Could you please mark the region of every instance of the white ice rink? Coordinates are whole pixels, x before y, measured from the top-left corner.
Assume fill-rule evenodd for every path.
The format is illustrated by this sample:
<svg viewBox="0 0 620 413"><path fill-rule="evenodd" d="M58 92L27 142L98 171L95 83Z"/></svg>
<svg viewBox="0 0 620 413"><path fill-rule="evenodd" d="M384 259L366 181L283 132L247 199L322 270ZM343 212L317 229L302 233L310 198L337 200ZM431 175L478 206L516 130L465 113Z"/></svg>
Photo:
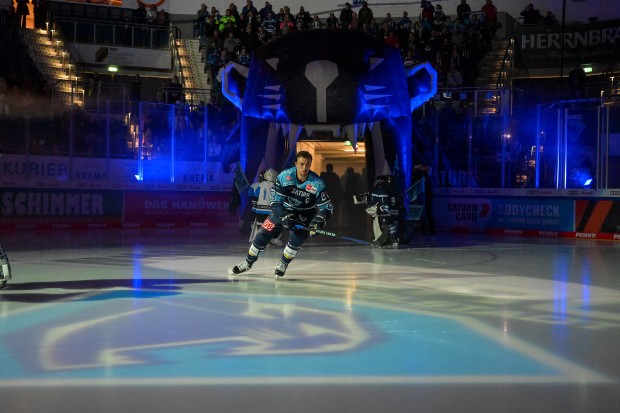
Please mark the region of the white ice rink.
<svg viewBox="0 0 620 413"><path fill-rule="evenodd" d="M308 240L283 279L275 282L272 273L282 248L269 248L251 270L230 281L226 270L243 259L248 246L247 236L234 230L179 229L165 230L144 229L3 234L0 240L11 261L14 278L0 293L0 413L32 412L178 412L249 413L253 412L388 413L406 412L511 413L620 412L620 243L577 240L548 240L440 234L435 241L418 240L399 250L384 250L326 237Z"/></svg>

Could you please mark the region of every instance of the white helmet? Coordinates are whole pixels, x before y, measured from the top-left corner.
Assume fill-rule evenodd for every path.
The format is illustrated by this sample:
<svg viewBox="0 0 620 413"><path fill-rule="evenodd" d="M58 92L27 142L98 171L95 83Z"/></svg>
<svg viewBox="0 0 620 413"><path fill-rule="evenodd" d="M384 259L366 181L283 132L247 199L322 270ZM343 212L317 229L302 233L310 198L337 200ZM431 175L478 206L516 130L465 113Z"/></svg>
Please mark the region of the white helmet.
<svg viewBox="0 0 620 413"><path fill-rule="evenodd" d="M266 169L268 170L264 171L264 179L269 182L275 182L278 174L274 169Z"/></svg>

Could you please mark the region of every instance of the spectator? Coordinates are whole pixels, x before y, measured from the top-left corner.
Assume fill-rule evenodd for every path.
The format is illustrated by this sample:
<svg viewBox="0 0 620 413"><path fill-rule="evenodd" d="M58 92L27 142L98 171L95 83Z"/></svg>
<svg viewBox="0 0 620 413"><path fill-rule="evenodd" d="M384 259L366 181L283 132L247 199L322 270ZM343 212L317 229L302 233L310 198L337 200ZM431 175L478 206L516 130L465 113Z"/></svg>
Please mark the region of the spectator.
<svg viewBox="0 0 620 413"><path fill-rule="evenodd" d="M394 47L399 48L399 42L394 31L390 30L389 29L387 36L384 40L385 43L389 45Z"/></svg>
<svg viewBox="0 0 620 413"><path fill-rule="evenodd" d="M209 11L206 4L202 3L199 10L197 12L197 16L194 25L193 32L193 36L196 38L205 33L205 24L206 20L209 16Z"/></svg>
<svg viewBox="0 0 620 413"><path fill-rule="evenodd" d="M427 18L429 17L425 16L422 19L421 24L422 32L426 34L427 35L429 34L433 27L432 22L432 18Z"/></svg>
<svg viewBox="0 0 620 413"><path fill-rule="evenodd" d="M138 2L138 8L134 11L133 15L133 19L134 23L139 24L146 24L146 15L147 13L146 8L144 3L140 2Z"/></svg>
<svg viewBox="0 0 620 413"><path fill-rule="evenodd" d="M233 31L237 32L238 31L243 32L247 26L251 26L253 31L256 27L256 21L252 15L252 12L250 12L246 15L240 14L240 18L236 21L236 25L233 27L230 26L230 21L227 25L225 31L225 37L227 37L228 32Z"/></svg>
<svg viewBox="0 0 620 413"><path fill-rule="evenodd" d="M47 6L46 1L42 0L32 0L34 17L34 28L42 30L46 29L45 20L46 22Z"/></svg>
<svg viewBox="0 0 620 413"><path fill-rule="evenodd" d="M222 87L222 76L224 69L229 62L233 59L231 57L226 49L221 49L220 56L217 63L217 72L213 82L215 87L214 91L215 91L219 99L221 97Z"/></svg>
<svg viewBox="0 0 620 413"><path fill-rule="evenodd" d="M405 68L409 68L415 65L416 61L415 63L414 51L412 49L408 49L410 50L407 50L407 54L404 58L404 59L403 63Z"/></svg>
<svg viewBox="0 0 620 413"><path fill-rule="evenodd" d="M456 26L453 31L450 37L451 43L459 47L464 43L464 38L465 38L463 30L461 26Z"/></svg>
<svg viewBox="0 0 620 413"><path fill-rule="evenodd" d="M286 33L289 31L293 30L294 26L292 21L290 19L290 14L285 13L283 17L284 17L280 24L280 28L279 28L281 33Z"/></svg>
<svg viewBox="0 0 620 413"><path fill-rule="evenodd" d="M340 28L340 24L339 20L335 17L334 13L330 13L328 18L326 20L326 28L331 29L335 29Z"/></svg>
<svg viewBox="0 0 620 413"><path fill-rule="evenodd" d="M168 85L167 89L168 93L167 94L168 97L166 103L170 104L174 103L179 100L183 93L183 86L180 82L178 76L174 75L172 82Z"/></svg>
<svg viewBox="0 0 620 413"><path fill-rule="evenodd" d="M402 48L407 49L408 45L409 34L412 28L413 24L406 11L403 11L402 15L402 19L398 22L396 32L400 44Z"/></svg>
<svg viewBox="0 0 620 413"><path fill-rule="evenodd" d="M386 13L386 17L382 22L382 26L385 24L387 24L387 30L390 31L394 31L396 28L396 24L391 17L391 15L390 13Z"/></svg>
<svg viewBox="0 0 620 413"><path fill-rule="evenodd" d="M300 6L299 12L295 17L295 23L298 27L300 22L303 29L308 29L312 20L312 19L309 12L305 11L304 7Z"/></svg>
<svg viewBox="0 0 620 413"><path fill-rule="evenodd" d="M351 23L352 19L352 14L353 12L351 8L351 4L347 2L346 4L345 2L345 8L341 10L340 17L340 26L343 28L348 28Z"/></svg>
<svg viewBox="0 0 620 413"><path fill-rule="evenodd" d="M333 227L338 227L339 225L338 213L340 204L342 200L343 196L343 187L342 189L340 178L337 173L334 172L333 168L333 164L330 163L326 165L326 171L322 172L320 176L323 180L326 186L332 202L334 206L335 215L333 218Z"/></svg>
<svg viewBox="0 0 620 413"><path fill-rule="evenodd" d="M404 32L409 32L412 28L413 24L411 20L408 16L408 15L407 11L403 11L402 15L402 19L399 21L398 26L399 30L406 31Z"/></svg>
<svg viewBox="0 0 620 413"><path fill-rule="evenodd" d="M463 77L461 73L458 69L456 65L452 65L446 76L446 84L448 88L452 88L452 89L461 87L463 82Z"/></svg>
<svg viewBox="0 0 620 413"><path fill-rule="evenodd" d="M221 14L217 8L213 6L210 10L210 14L214 19L214 21L218 22L221 17Z"/></svg>
<svg viewBox="0 0 620 413"><path fill-rule="evenodd" d="M437 87L441 87L445 86L446 76L445 63L441 52L437 51L432 61L430 62L432 67L436 70L437 74Z"/></svg>
<svg viewBox="0 0 620 413"><path fill-rule="evenodd" d="M269 1L266 1L264 7L259 10L258 13L261 17L264 21L265 20L270 12L274 14L272 6Z"/></svg>
<svg viewBox="0 0 620 413"><path fill-rule="evenodd" d="M546 15L545 16L542 21L544 25L549 26L554 26L559 24L558 20L557 19L554 14L550 11L547 11Z"/></svg>
<svg viewBox="0 0 620 413"><path fill-rule="evenodd" d="M311 25L311 28L314 29L321 29L323 26L322 22L320 20L318 15L314 15Z"/></svg>
<svg viewBox="0 0 620 413"><path fill-rule="evenodd" d="M16 10L17 19L18 25L19 27L26 28L26 21L27 17L30 13L28 7L29 0L16 0L17 5Z"/></svg>
<svg viewBox="0 0 620 413"><path fill-rule="evenodd" d="M370 24L368 24L368 31L371 35L376 36L379 30L379 28L376 22L376 20L374 17L371 20Z"/></svg>
<svg viewBox="0 0 620 413"><path fill-rule="evenodd" d="M136 74L130 86L130 100L133 102L140 102L142 99L142 84L141 79L139 74Z"/></svg>
<svg viewBox="0 0 620 413"><path fill-rule="evenodd" d="M278 24L273 12L271 10L267 15L265 19L263 20L262 25L268 39L270 39L274 37L276 33L278 28Z"/></svg>
<svg viewBox="0 0 620 413"><path fill-rule="evenodd" d="M250 63L250 57L245 47L242 47L240 52L237 56L236 58L236 62L244 66L249 67Z"/></svg>
<svg viewBox="0 0 620 413"><path fill-rule="evenodd" d="M170 22L168 13L162 9L157 12L157 16L156 23L159 29L155 31L156 43L157 46L167 46L169 39L169 24Z"/></svg>
<svg viewBox="0 0 620 413"><path fill-rule="evenodd" d="M460 71L462 66L461 63L461 55L459 49L456 45L453 45L451 55L450 53L449 60L449 66L456 66Z"/></svg>
<svg viewBox="0 0 620 413"><path fill-rule="evenodd" d="M373 18L373 14L372 10L368 7L368 5L366 1L362 1L362 6L359 10L357 14L358 22L357 21L358 27L362 27L363 23L369 24Z"/></svg>
<svg viewBox="0 0 620 413"><path fill-rule="evenodd" d="M419 19L421 23L425 20L429 20L427 21L432 25L435 9L435 8L431 3L429 0L422 0L421 4L420 5L420 14Z"/></svg>
<svg viewBox="0 0 620 413"><path fill-rule="evenodd" d="M230 9L226 9L224 17L223 15L219 21L219 26L218 28L220 32L224 32L227 28L227 24L231 23L234 27L236 30L237 23L237 19L232 15L232 11Z"/></svg>
<svg viewBox="0 0 620 413"><path fill-rule="evenodd" d="M224 41L224 47L228 52L232 56L237 43L237 39L235 37L234 32L230 31L232 32L229 32L227 37Z"/></svg>
<svg viewBox="0 0 620 413"><path fill-rule="evenodd" d="M235 45L233 49L233 59L240 54L242 49L245 48L240 38L236 38L235 41ZM246 50L247 52L247 47Z"/></svg>
<svg viewBox="0 0 620 413"><path fill-rule="evenodd" d="M541 18L540 12L537 9L536 10L531 2L520 14L523 18L523 25L536 25L540 22Z"/></svg>
<svg viewBox="0 0 620 413"><path fill-rule="evenodd" d="M257 28L257 32L256 32L254 32L250 26L247 26L244 32L240 36L242 44L246 47L247 51L251 54L254 49L262 44L258 37L257 33L260 30L263 34L265 33L262 27Z"/></svg>
<svg viewBox="0 0 620 413"><path fill-rule="evenodd" d="M284 6L283 9L283 15L288 15L289 17L289 21L294 22L295 19L293 14L290 12L290 8L288 6ZM282 21L283 17L278 20L281 21Z"/></svg>
<svg viewBox="0 0 620 413"><path fill-rule="evenodd" d="M491 38L494 37L497 21L497 10L495 6L491 0L485 0L485 5L480 9L483 13L483 25L489 32Z"/></svg>
<svg viewBox="0 0 620 413"><path fill-rule="evenodd" d="M213 41L207 50L206 55L206 68L208 67L211 73L211 78L214 79L217 74L218 63L222 48L218 47L215 41Z"/></svg>
<svg viewBox="0 0 620 413"><path fill-rule="evenodd" d="M568 76L570 84L572 87L574 97L578 99L582 98L585 94L583 89L586 81L586 74L584 70L578 62L574 69L570 71Z"/></svg>
<svg viewBox="0 0 620 413"><path fill-rule="evenodd" d="M389 32L388 24L386 23L385 23L381 25L381 27L377 32L377 36L376 36L379 40L384 41L387 39Z"/></svg>
<svg viewBox="0 0 620 413"><path fill-rule="evenodd" d="M153 5L150 5L148 9L146 9L146 23L150 25L155 25L157 22L157 15L158 11L157 6Z"/></svg>
<svg viewBox="0 0 620 413"><path fill-rule="evenodd" d="M444 23L448 20L443 10L441 5L437 5L434 12L433 16L433 20L434 24L437 24Z"/></svg>
<svg viewBox="0 0 620 413"><path fill-rule="evenodd" d="M471 12L471 9L469 4L467 4L467 0L461 0L460 4L458 5L456 10L457 16L462 22L466 22L469 21L469 16Z"/></svg>
<svg viewBox="0 0 620 413"><path fill-rule="evenodd" d="M415 36L415 33L411 32L408 34L407 49L413 53L413 57L419 59L418 42L418 41Z"/></svg>
<svg viewBox="0 0 620 413"><path fill-rule="evenodd" d="M258 15L259 12L258 11L254 5L252 0L247 0L246 3L246 5L242 8L241 15L247 16L248 12L252 11L251 12L255 15Z"/></svg>
<svg viewBox="0 0 620 413"><path fill-rule="evenodd" d="M357 30L359 26L360 28L358 16L356 12L353 12L352 14L352 18L351 22L347 28L351 30Z"/></svg>
<svg viewBox="0 0 620 413"><path fill-rule="evenodd" d="M213 34L210 40L211 42L215 42L216 46L221 49L222 48L223 48L225 38L222 35L218 29L214 29Z"/></svg>

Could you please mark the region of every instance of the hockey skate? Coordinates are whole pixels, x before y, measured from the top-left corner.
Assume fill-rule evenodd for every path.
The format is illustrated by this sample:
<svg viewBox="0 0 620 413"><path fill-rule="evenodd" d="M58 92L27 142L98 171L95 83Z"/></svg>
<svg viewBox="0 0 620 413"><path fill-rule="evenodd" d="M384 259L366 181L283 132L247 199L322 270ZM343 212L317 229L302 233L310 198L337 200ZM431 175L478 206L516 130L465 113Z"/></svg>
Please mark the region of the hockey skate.
<svg viewBox="0 0 620 413"><path fill-rule="evenodd" d="M279 261L275 269L276 280L280 279L280 278L284 277L288 264L283 262L284 261Z"/></svg>
<svg viewBox="0 0 620 413"><path fill-rule="evenodd" d="M252 263L250 263L246 260L245 260L233 267L229 270L229 275L237 275L244 272L249 270L252 266Z"/></svg>
<svg viewBox="0 0 620 413"><path fill-rule="evenodd" d="M0 246L0 288L5 287L8 281L12 279L11 271L11 267L8 258L1 245Z"/></svg>

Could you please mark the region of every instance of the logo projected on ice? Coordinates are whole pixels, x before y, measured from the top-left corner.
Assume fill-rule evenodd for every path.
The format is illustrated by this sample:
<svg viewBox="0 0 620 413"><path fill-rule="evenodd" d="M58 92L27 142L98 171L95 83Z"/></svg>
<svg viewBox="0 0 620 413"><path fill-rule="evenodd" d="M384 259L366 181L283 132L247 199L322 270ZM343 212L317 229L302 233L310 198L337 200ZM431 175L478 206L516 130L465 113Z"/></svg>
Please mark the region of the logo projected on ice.
<svg viewBox="0 0 620 413"><path fill-rule="evenodd" d="M479 382L518 379L520 383L604 381L605 377L512 337L508 342L492 339L501 336L495 329L466 318L454 318L356 304L354 312L340 302L313 297L261 296L179 292L173 288L165 291L117 289L64 302L62 313L49 313L47 307L37 311L14 314L0 332L0 339L11 358L5 357L11 368L0 370L0 382L28 379L56 381L67 375L79 380L105 379L107 383L124 383L128 380L147 383L173 376L202 383L219 382L222 378L260 384L272 379L301 383L311 380L347 382L390 380L394 382L469 382L475 376ZM33 351L22 351L25 342Z"/></svg>
<svg viewBox="0 0 620 413"><path fill-rule="evenodd" d="M100 316L86 320L77 313L40 328L20 332L24 339L45 343L39 365L28 366L34 370L46 371L106 368L134 365L173 364L183 353L192 353L186 359L197 365L212 364L214 359L243 357L282 356L341 353L354 350L372 342L370 336L349 313L290 303L254 302L212 299L205 308L204 298L192 297L172 305L173 309L162 306L136 309L134 300L123 300L115 306L115 312L101 310ZM74 346L79 342L89 342L89 346ZM23 363L36 363L35 357ZM196 310L201 313L197 318Z"/></svg>

